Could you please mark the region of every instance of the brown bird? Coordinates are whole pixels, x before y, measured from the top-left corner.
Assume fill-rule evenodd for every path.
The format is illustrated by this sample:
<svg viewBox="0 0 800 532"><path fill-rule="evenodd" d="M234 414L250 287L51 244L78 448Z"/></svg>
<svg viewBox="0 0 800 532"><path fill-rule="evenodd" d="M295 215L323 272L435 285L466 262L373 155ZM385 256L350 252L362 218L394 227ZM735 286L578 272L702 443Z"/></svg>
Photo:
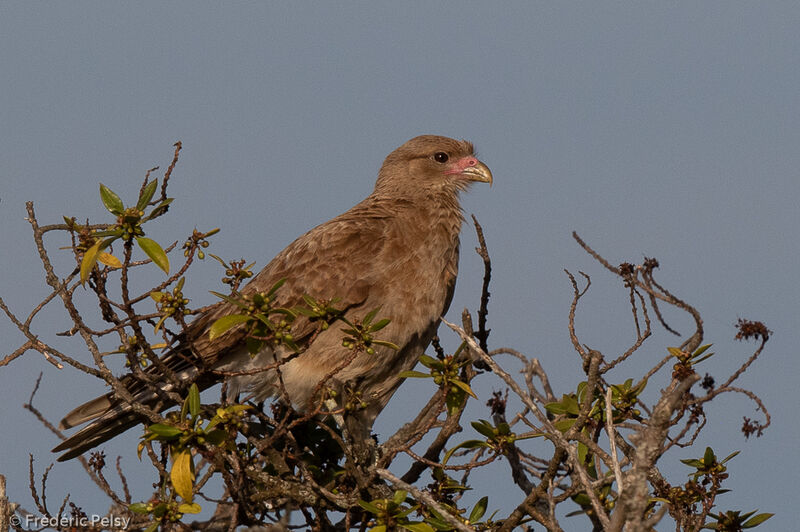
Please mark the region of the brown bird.
<svg viewBox="0 0 800 532"><path fill-rule="evenodd" d="M304 294L319 301L337 298L335 305L351 323L378 308L378 317L392 320L376 336L399 347L376 345L372 351L359 350L352 361L340 368L352 352L343 346L341 328L332 326L323 331L315 321L301 315L292 325L291 334L302 352L280 366L279 373L274 370L227 377L230 396L243 393L255 401L281 396L302 411L319 393L318 384L327 378L333 384L355 386L367 406L361 415L368 430L402 380L397 374L412 368L431 341L452 299L458 268L459 236L463 218L458 196L473 182L493 182L489 168L475 157L472 143L427 134L410 140L388 155L380 169L373 193L350 210L314 228L290 244L242 289L244 296L267 291L281 279L286 281L275 294L275 306L289 308L304 304ZM225 300L191 323L182 341L162 360L184 382L196 381L202 390L224 377L209 371L240 372L274 364L293 353L288 347L264 348L253 358L248 351L242 326L211 339L208 328L220 317L237 313L240 309ZM67 451L58 460L72 459L142 421L127 404L110 393L79 406L61 421L61 430L95 420L56 447L53 452ZM138 401L160 411L170 406L129 377L122 379Z"/></svg>

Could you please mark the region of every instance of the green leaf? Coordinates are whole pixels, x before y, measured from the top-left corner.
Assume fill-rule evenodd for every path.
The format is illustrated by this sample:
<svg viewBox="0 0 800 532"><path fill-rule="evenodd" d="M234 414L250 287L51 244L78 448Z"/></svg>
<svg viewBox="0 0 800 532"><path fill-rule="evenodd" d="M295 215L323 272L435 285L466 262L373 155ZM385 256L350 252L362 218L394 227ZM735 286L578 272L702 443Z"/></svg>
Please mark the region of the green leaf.
<svg viewBox="0 0 800 532"><path fill-rule="evenodd" d="M206 441L214 445L220 445L228 437L228 433L224 430L217 429L206 433L205 436Z"/></svg>
<svg viewBox="0 0 800 532"><path fill-rule="evenodd" d="M195 418L199 415L200 411L200 399L199 390L196 384L194 382L191 386L187 397L187 401L190 415Z"/></svg>
<svg viewBox="0 0 800 532"><path fill-rule="evenodd" d="M138 245L157 266L162 269L165 273L169 273L170 266L168 258L166 254L159 244L153 240L145 237L137 237L136 240Z"/></svg>
<svg viewBox="0 0 800 532"><path fill-rule="evenodd" d="M250 316L239 314L231 314L233 315L224 316L216 320L209 329L209 339L213 340L235 326L240 324L245 323L251 319Z"/></svg>
<svg viewBox="0 0 800 532"><path fill-rule="evenodd" d="M680 358L683 356L683 352L678 348L672 347L667 347L668 351L671 355L677 357L675 358Z"/></svg>
<svg viewBox="0 0 800 532"><path fill-rule="evenodd" d="M387 532L387 528L386 525L377 525L369 530L369 532Z"/></svg>
<svg viewBox="0 0 800 532"><path fill-rule="evenodd" d="M402 490L398 490L394 492L393 499L392 499L394 503L398 505L402 504L405 500L407 496L407 492Z"/></svg>
<svg viewBox="0 0 800 532"><path fill-rule="evenodd" d="M102 241L97 241L94 245L89 248L84 254L81 264L80 271L80 280L83 285L87 279L96 263Z"/></svg>
<svg viewBox="0 0 800 532"><path fill-rule="evenodd" d="M193 494L193 483L194 479L193 464L191 454L189 450L185 450L173 455L173 466L170 475L171 481L176 493L186 502L191 502Z"/></svg>
<svg viewBox="0 0 800 532"><path fill-rule="evenodd" d="M449 382L461 389L475 399L478 399L474 393L469 385L457 379L455 379Z"/></svg>
<svg viewBox="0 0 800 532"><path fill-rule="evenodd" d="M428 523L433 526L435 530L444 531L450 531L455 530L453 526L442 519L437 517L429 517L427 520Z"/></svg>
<svg viewBox="0 0 800 532"><path fill-rule="evenodd" d="M158 423L148 426L148 431L163 439L173 439L178 436L182 434L182 429L173 426Z"/></svg>
<svg viewBox="0 0 800 532"><path fill-rule="evenodd" d="M98 241L85 252L81 263L80 272L80 280L82 284L87 280L98 259L101 252L117 239L117 237L113 237L100 241Z"/></svg>
<svg viewBox="0 0 800 532"><path fill-rule="evenodd" d="M147 184L142 191L137 203L137 209L141 211L144 210L152 198L156 190L158 183L157 179Z"/></svg>
<svg viewBox="0 0 800 532"><path fill-rule="evenodd" d="M720 460L720 464L724 464L740 453L740 451L735 451L729 455L721 461Z"/></svg>
<svg viewBox="0 0 800 532"><path fill-rule="evenodd" d="M273 285L267 293L267 296L270 297L275 294L276 291L283 286L283 285L286 281L286 278L282 278Z"/></svg>
<svg viewBox="0 0 800 532"><path fill-rule="evenodd" d="M557 421L553 422L553 426L558 430L563 433L567 432L575 423L577 420L574 418L568 418Z"/></svg>
<svg viewBox="0 0 800 532"><path fill-rule="evenodd" d="M165 213L168 209L169 204L173 201L173 198L167 198L159 203L150 213L150 214L143 218L142 221L147 221L155 218Z"/></svg>
<svg viewBox="0 0 800 532"><path fill-rule="evenodd" d="M565 414L567 412L567 408L561 403L555 402L557 403L549 403L545 404L545 409L552 414L557 415Z"/></svg>
<svg viewBox="0 0 800 532"><path fill-rule="evenodd" d="M424 354L420 356L419 361L422 365L431 369L437 369L442 370L443 366L442 362L437 359Z"/></svg>
<svg viewBox="0 0 800 532"><path fill-rule="evenodd" d="M146 532L156 532L158 529L160 525L160 521L156 521L152 523L143 531Z"/></svg>
<svg viewBox="0 0 800 532"><path fill-rule="evenodd" d="M379 508L375 505L369 502L361 500L359 500L358 503L360 506L369 512L376 515L380 514L381 512L380 508Z"/></svg>
<svg viewBox="0 0 800 532"><path fill-rule="evenodd" d="M113 237L117 237L122 236L124 230L120 229L112 229L114 230L96 231L91 234L96 238Z"/></svg>
<svg viewBox="0 0 800 532"><path fill-rule="evenodd" d="M367 325L372 321L377 314L377 313L380 309L380 307L378 307L374 309L367 313L362 320L362 324Z"/></svg>
<svg viewBox="0 0 800 532"><path fill-rule="evenodd" d="M112 214L119 215L124 211L124 207L123 203L118 195L101 183L100 186L100 193L101 199L104 205Z"/></svg>
<svg viewBox="0 0 800 532"><path fill-rule="evenodd" d="M428 374L414 370L402 371L398 376L402 378L431 378L432 376Z"/></svg>
<svg viewBox="0 0 800 532"><path fill-rule="evenodd" d="M394 350L399 350L400 348L398 345L388 341L380 340L372 340L372 344L382 346L388 347Z"/></svg>
<svg viewBox="0 0 800 532"><path fill-rule="evenodd" d="M412 532L434 532L434 528L428 524L423 522L417 523L408 523L400 524L399 526L404 529L408 530Z"/></svg>
<svg viewBox="0 0 800 532"><path fill-rule="evenodd" d="M710 348L713 344L707 344L698 348L693 354L694 358L700 355Z"/></svg>
<svg viewBox="0 0 800 532"><path fill-rule="evenodd" d="M714 462L716 458L712 448L708 447L707 447L704 454L703 461L704 465L708 466Z"/></svg>
<svg viewBox="0 0 800 532"><path fill-rule="evenodd" d="M478 432L482 435L489 439L492 439L496 437L496 432L494 428L488 421L484 420L480 420L480 422L471 422L472 427Z"/></svg>
<svg viewBox="0 0 800 532"><path fill-rule="evenodd" d="M139 514L148 514L149 512L147 508L147 503L133 503L128 506L128 509L132 512Z"/></svg>
<svg viewBox="0 0 800 532"><path fill-rule="evenodd" d="M457 392L453 392L447 393L446 397L446 401L447 411L448 416L454 416L458 412L461 407L464 400L465 395L463 391L459 390Z"/></svg>
<svg viewBox="0 0 800 532"><path fill-rule="evenodd" d="M214 291L208 291L212 294L220 298L229 303L239 307L245 310L248 306L241 301L237 299L227 295Z"/></svg>
<svg viewBox="0 0 800 532"><path fill-rule="evenodd" d="M375 332L380 330L387 326L391 321L390 319L386 318L380 320L374 324L370 326L370 332Z"/></svg>
<svg viewBox="0 0 800 532"><path fill-rule="evenodd" d="M773 516L773 513L763 513L754 516L750 519L743 523L743 528L752 528L762 523Z"/></svg>
<svg viewBox="0 0 800 532"><path fill-rule="evenodd" d="M695 359L691 362L695 365L699 363L704 361L714 355L715 353L712 352L698 359Z"/></svg>
<svg viewBox="0 0 800 532"><path fill-rule="evenodd" d="M442 461L442 464L446 464L455 451L459 449L471 449L481 447L490 447L485 441L477 440L467 440L457 445L448 451L445 455Z"/></svg>
<svg viewBox="0 0 800 532"><path fill-rule="evenodd" d="M477 502L470 514L469 518L469 522L474 523L480 520L480 519L485 513L487 507L488 501L488 496L484 496Z"/></svg>

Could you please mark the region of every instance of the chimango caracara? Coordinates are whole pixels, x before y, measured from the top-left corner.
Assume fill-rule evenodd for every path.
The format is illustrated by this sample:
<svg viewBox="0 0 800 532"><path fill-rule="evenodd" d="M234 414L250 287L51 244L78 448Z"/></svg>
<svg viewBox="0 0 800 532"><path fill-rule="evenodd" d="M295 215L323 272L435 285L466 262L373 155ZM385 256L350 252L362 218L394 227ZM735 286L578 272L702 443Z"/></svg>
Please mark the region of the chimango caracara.
<svg viewBox="0 0 800 532"><path fill-rule="evenodd" d="M374 335L399 347L376 345L371 350L356 350L355 358L343 365L354 351L344 348L341 321L322 329L318 321L299 315L290 330L300 355L285 347L265 347L252 357L245 342L247 332L240 326L212 339L208 331L217 318L239 312L239 308L224 300L192 322L181 340L162 360L182 382L197 382L202 389L227 378L229 395L246 394L246 398L260 401L272 396L281 398L302 410L313 404L321 388L346 384L356 389L367 406L360 414L368 429L401 382L398 374L413 367L430 342L452 298L458 269L459 235L463 219L458 196L473 182L492 182L491 170L474 156L472 143L427 134L410 140L388 155L380 169L373 193L348 211L313 229L290 244L241 290L244 295L267 291L281 279L286 281L275 294L274 306L288 308L304 305L304 294L318 301L338 298L334 305L352 323L378 308L377 319L388 318L390 323ZM62 430L93 421L53 450L66 451L58 460L73 458L143 421L127 404L110 393L77 407L61 421ZM161 411L171 405L141 384L126 376L123 382L139 402ZM275 367L277 361L283 361L278 370L252 371L265 366ZM264 244L254 241L253 248Z"/></svg>

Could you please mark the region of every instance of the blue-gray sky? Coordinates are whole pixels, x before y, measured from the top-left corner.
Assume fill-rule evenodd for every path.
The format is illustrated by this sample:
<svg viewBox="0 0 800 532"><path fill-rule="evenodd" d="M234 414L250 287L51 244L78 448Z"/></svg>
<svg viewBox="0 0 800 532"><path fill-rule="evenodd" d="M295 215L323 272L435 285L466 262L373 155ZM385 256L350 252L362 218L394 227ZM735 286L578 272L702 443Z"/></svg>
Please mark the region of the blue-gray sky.
<svg viewBox="0 0 800 532"><path fill-rule="evenodd" d="M777 512L764 529L789 530L794 523L797 425L797 245L800 151L800 8L793 2L615 3L474 2L228 3L4 2L0 8L0 267L0 295L24 315L46 292L25 217L24 200L34 200L42 223L60 222L61 215L103 217L96 188L101 181L127 198L133 197L147 168L168 165L176 139L185 145L172 185L175 207L153 235L163 241L184 237L193 228L223 227L210 250L230 259L245 255L263 265L297 235L353 205L370 191L383 157L410 137L430 132L472 140L495 176L495 187L476 186L463 200L464 208L482 221L495 264L490 313L493 347L511 346L540 359L560 394L572 391L581 366L569 344L566 325L572 289L562 269L589 272L595 282L577 319L582 341L613 356L634 337L623 289L570 240L573 229L613 262L655 256L661 261L660 280L700 310L717 353L704 368L722 381L751 353L751 345L732 342L737 317L763 320L775 333L764 356L739 381L762 397L774 417L764 437L747 441L739 432L743 416L758 417L744 396L725 395L708 408L711 420L696 448L675 453L673 459L699 456L707 443L723 455L742 450L730 464L732 493L720 496L720 507ZM21 408L39 372L45 371L37 405L54 421L73 405L103 391L103 385L69 369L59 372L33 352L0 371L2 417L0 472L8 477L10 497L33 509L27 490L27 455L34 453L39 474L48 462L55 439ZM463 306L476 307L481 272L472 229L465 226L459 284L449 318L457 319ZM66 494L96 513L107 507L73 462L50 473L51 502ZM426 390L403 386L377 426L385 434L404 420ZM64 311L52 310L36 326L37 334L88 361L77 340L55 340L53 332L69 328ZM498 473L475 481L491 487L490 507L508 509L523 496L513 485L503 486ZM219 272L201 264L188 288L195 303L208 303ZM639 369L659 358L676 340L660 332L643 352ZM134 469L135 434L108 447ZM24 341L4 317L0 320L5 355ZM679 464L669 467L671 482L684 483L688 469ZM681 332L691 325L684 317L668 312ZM583 518L571 518L568 530L585 530ZM498 384L488 381L479 387L484 399ZM147 495L147 481L138 481L139 498Z"/></svg>

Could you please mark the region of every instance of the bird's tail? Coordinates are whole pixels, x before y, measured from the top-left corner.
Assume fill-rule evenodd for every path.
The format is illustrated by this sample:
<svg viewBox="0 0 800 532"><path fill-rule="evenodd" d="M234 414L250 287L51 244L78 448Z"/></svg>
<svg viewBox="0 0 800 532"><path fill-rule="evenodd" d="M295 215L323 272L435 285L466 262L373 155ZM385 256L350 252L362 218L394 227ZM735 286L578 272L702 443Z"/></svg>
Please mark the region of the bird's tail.
<svg viewBox="0 0 800 532"><path fill-rule="evenodd" d="M52 452L64 452L57 461L65 461L76 457L126 431L145 419L134 411L130 405L114 397L112 392L82 404L68 413L59 424L59 430L64 430L89 422L89 424L54 448ZM169 408L175 404L163 398L164 394L157 394L151 387L134 380L131 376L122 377L122 383L133 395L136 403L160 412ZM196 366L192 365L185 353L174 351L164 358L163 362L174 371L179 382L186 383L195 381L199 372ZM167 384L161 386L165 391L174 390L174 386ZM199 384L203 390L208 387L210 383Z"/></svg>
<svg viewBox="0 0 800 532"><path fill-rule="evenodd" d="M66 415L59 425L59 429L64 430L90 421L92 422L51 450L56 453L66 451L58 457L58 461L65 461L76 457L137 425L143 420L142 416L133 411L130 405L114 399L110 393L91 400L79 406ZM145 405L160 412L168 408L173 404L159 399L153 391L145 396L141 395L136 396L137 403Z"/></svg>

